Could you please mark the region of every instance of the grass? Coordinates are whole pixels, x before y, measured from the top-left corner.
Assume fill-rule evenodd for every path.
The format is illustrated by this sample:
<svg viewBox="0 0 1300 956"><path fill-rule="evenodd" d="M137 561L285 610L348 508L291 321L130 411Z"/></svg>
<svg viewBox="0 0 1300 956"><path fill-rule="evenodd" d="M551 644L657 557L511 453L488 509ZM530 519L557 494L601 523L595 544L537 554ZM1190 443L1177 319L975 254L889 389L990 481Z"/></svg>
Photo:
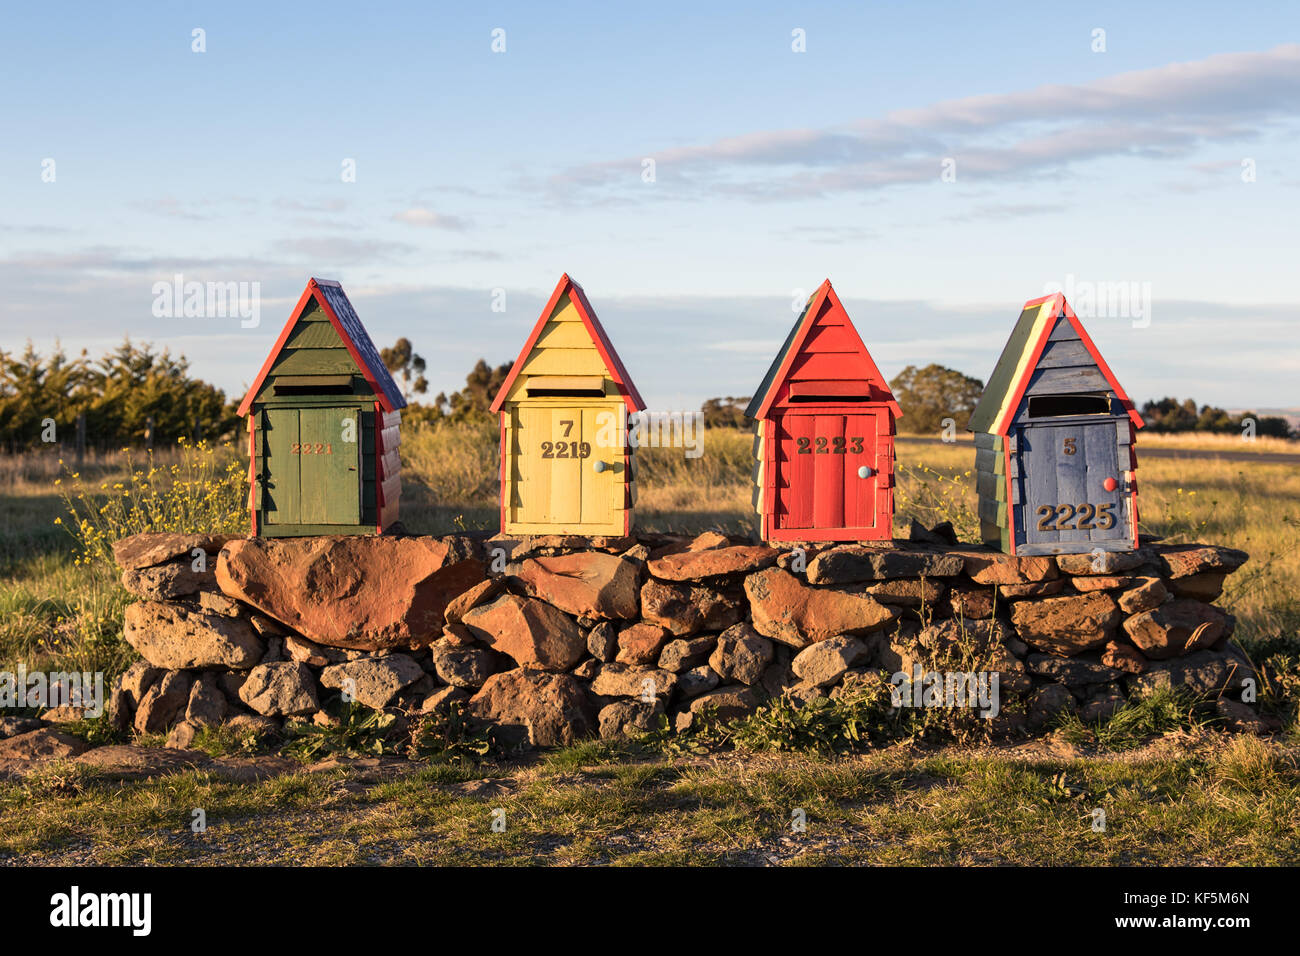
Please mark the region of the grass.
<svg viewBox="0 0 1300 956"><path fill-rule="evenodd" d="M1178 541L1202 540L1242 548L1253 556L1220 599L1238 618L1237 637L1265 672L1264 705L1285 715L1288 733L1278 739L1228 738L1174 696L1131 704L1101 726L1065 721L1050 738L1012 749L871 742L873 723L847 724L843 714L765 713L729 735L741 749L726 753L591 741L522 762L510 762L455 727L429 727L417 750L426 756L376 780L354 770L299 774L257 784L235 784L202 769L150 782L126 784L58 765L25 782L0 782L0 862L459 863L1075 863L1101 865L1144 863L1281 864L1300 860L1295 700L1300 699L1300 469L1275 463L1147 458L1140 467L1142 530ZM133 657L119 637L124 595L100 548L95 559L54 521L69 517L51 461L0 460L0 667L118 671ZM707 431L704 456L690 460L670 448L639 451L637 525L644 531L752 533L749 432ZM432 430L404 435L403 524L415 533L496 527L494 433ZM896 533L904 533L910 516L926 524L946 519L970 538L974 500L969 445L899 446ZM217 732L203 733L196 745L214 754L250 755L276 745ZM82 478L108 487L131 480L125 457L105 456L86 461ZM298 742L301 758L349 747L307 735ZM194 806L206 809L211 829L195 835L188 826ZM869 740L862 752L837 755L854 733ZM1105 808L1109 831L1092 833L1091 811ZM491 832L491 809L506 812L506 833ZM808 831L790 831L793 809L807 812ZM159 453L165 471L182 458Z"/></svg>
<svg viewBox="0 0 1300 956"><path fill-rule="evenodd" d="M0 783L0 863L407 864L625 865L996 864L1128 865L1169 864L1282 865L1300 859L1300 767L1295 749L1271 742L1211 734L1181 736L1121 754L1019 749L1000 752L894 746L852 757L770 754L724 759L635 760L613 748L586 744L521 763L472 767L411 764L387 770L345 768L286 776L258 784L234 784L204 770L128 785L58 767L27 783ZM196 835L189 827L195 807L205 810L208 830ZM1106 832L1093 832L1094 809L1105 810ZM493 832L494 813L505 820L504 832ZM798 810L807 822L802 832L793 827Z"/></svg>

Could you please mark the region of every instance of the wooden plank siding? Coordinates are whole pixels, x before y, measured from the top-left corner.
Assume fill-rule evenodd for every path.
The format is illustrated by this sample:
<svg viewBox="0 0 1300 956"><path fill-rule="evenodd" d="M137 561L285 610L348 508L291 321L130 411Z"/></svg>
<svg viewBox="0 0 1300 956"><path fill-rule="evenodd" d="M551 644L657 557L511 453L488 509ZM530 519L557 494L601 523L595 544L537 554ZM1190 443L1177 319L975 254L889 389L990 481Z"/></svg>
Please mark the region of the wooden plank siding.
<svg viewBox="0 0 1300 956"><path fill-rule="evenodd" d="M828 280L809 299L750 404L746 414L755 421L753 506L759 517L762 537L769 541L874 540L892 537L895 421L900 412L893 396Z"/></svg>
<svg viewBox="0 0 1300 956"><path fill-rule="evenodd" d="M405 403L338 283L312 279L240 409L248 409L250 433L250 503L254 532L266 536L296 536L332 533L374 533L396 518L400 491L400 408Z"/></svg>
<svg viewBox="0 0 1300 956"><path fill-rule="evenodd" d="M568 533L594 535L626 534L631 528L631 511L637 498L635 455L626 442L608 445L609 429L627 434L627 413L645 408L579 286L565 274L540 316L492 406L501 416L501 531L514 534Z"/></svg>

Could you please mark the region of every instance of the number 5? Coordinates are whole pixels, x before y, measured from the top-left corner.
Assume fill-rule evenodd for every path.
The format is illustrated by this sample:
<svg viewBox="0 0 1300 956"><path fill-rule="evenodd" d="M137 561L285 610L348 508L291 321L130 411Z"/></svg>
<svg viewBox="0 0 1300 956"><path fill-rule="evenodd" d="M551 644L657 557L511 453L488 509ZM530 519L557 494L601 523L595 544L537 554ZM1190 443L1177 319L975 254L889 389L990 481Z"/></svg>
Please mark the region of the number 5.
<svg viewBox="0 0 1300 956"><path fill-rule="evenodd" d="M1076 439L1072 437L1068 437L1064 439L1064 446L1063 450L1066 455L1072 455L1076 454Z"/></svg>

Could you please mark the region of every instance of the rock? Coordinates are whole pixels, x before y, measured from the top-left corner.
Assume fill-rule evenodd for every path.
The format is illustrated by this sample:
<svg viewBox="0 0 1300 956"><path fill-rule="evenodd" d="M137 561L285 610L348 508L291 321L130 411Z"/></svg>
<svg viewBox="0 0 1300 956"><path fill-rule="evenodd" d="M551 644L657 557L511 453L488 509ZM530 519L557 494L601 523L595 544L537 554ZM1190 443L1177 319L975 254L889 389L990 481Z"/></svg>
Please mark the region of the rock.
<svg viewBox="0 0 1300 956"><path fill-rule="evenodd" d="M278 622L264 615L251 610L245 615L251 624L256 633L267 639L278 636L283 637L293 633ZM302 635L294 635L300 637Z"/></svg>
<svg viewBox="0 0 1300 956"><path fill-rule="evenodd" d="M1076 590L1081 593L1096 591L1109 591L1132 587L1139 579L1127 576L1103 575L1083 576L1075 578L1072 582Z"/></svg>
<svg viewBox="0 0 1300 956"><path fill-rule="evenodd" d="M464 539L448 538L343 535L234 541L222 551L217 566L217 580L223 593L255 608L319 644L369 651L431 643L442 630L446 605L485 577L485 568Z"/></svg>
<svg viewBox="0 0 1300 956"><path fill-rule="evenodd" d="M637 617L639 608L638 573L635 565L617 556L597 551L587 551L557 556L529 558L523 561L517 575L531 595L572 615L595 619L631 619Z"/></svg>
<svg viewBox="0 0 1300 956"><path fill-rule="evenodd" d="M717 635L707 635L694 638L673 640L663 646L657 664L660 669L679 674L697 667L706 662L717 644Z"/></svg>
<svg viewBox="0 0 1300 956"><path fill-rule="evenodd" d="M210 675L202 674L195 679L191 688L184 716L186 721L198 725L219 725L225 718L229 710L229 705L217 679Z"/></svg>
<svg viewBox="0 0 1300 956"><path fill-rule="evenodd" d="M660 652L669 637L669 632L664 628L654 624L638 623L626 627L619 633L618 642L619 649L615 660L621 663L640 665L651 665L657 662Z"/></svg>
<svg viewBox="0 0 1300 956"><path fill-rule="evenodd" d="M943 547L955 546L959 544L958 538L951 522L947 521L938 522L932 527L927 529L914 518L909 518L909 525L908 540Z"/></svg>
<svg viewBox="0 0 1300 956"><path fill-rule="evenodd" d="M808 563L807 579L810 584L840 584L913 577L953 577L962 573L964 561L960 555L921 550L901 550L860 545L844 545L822 551Z"/></svg>
<svg viewBox="0 0 1300 956"><path fill-rule="evenodd" d="M292 759L275 755L256 755L248 757L232 757L226 756L214 758L205 768L211 773L221 779L236 783L246 784L259 782L298 772L302 769L301 764Z"/></svg>
<svg viewBox="0 0 1300 956"><path fill-rule="evenodd" d="M949 588L944 600L939 604L938 609L943 615L973 619L985 619L993 616L995 609L995 592L993 588L967 585L954 582Z"/></svg>
<svg viewBox="0 0 1300 956"><path fill-rule="evenodd" d="M1207 572L1220 572L1226 574L1234 572L1250 558L1245 551L1217 546L1190 544L1191 545L1161 546L1157 548L1158 563L1165 569L1167 578L1180 579Z"/></svg>
<svg viewBox="0 0 1300 956"><path fill-rule="evenodd" d="M826 687L836 682L848 671L866 658L868 653L867 645L857 638L848 636L836 636L812 645L799 652L793 659L791 666L793 673L802 680L819 687Z"/></svg>
<svg viewBox="0 0 1300 956"><path fill-rule="evenodd" d="M215 667L236 669L250 667L259 662L266 652L266 646L246 621L171 604L145 602L128 605L124 613L124 637L151 665L168 670Z"/></svg>
<svg viewBox="0 0 1300 956"><path fill-rule="evenodd" d="M200 729L201 725L187 719L183 719L172 727L164 746L168 749L184 750L189 748L196 738Z"/></svg>
<svg viewBox="0 0 1300 956"><path fill-rule="evenodd" d="M1269 728L1256 709L1238 700L1228 697L1219 697L1216 702L1216 711L1219 718L1223 721L1226 728L1235 733L1248 733L1262 735L1269 732Z"/></svg>
<svg viewBox="0 0 1300 956"><path fill-rule="evenodd" d="M624 699L612 703L601 709L598 715L599 735L604 739L633 735L637 732L649 732L657 729L659 717L665 714L662 702L657 699L652 702L635 699Z"/></svg>
<svg viewBox="0 0 1300 956"><path fill-rule="evenodd" d="M124 588L134 595L150 601L170 600L193 595L205 587L215 587L213 566L200 572L193 570L191 560L171 562L157 566L122 571L121 582Z"/></svg>
<svg viewBox="0 0 1300 956"><path fill-rule="evenodd" d="M1117 641L1110 641L1103 647L1101 655L1101 662L1108 667L1130 674L1139 674L1147 667L1147 659L1133 646Z"/></svg>
<svg viewBox="0 0 1300 956"><path fill-rule="evenodd" d="M145 661L137 661L130 665L122 675L122 688L128 694L132 707L138 706L139 701L143 698L144 694L155 681L164 674L164 669L156 667Z"/></svg>
<svg viewBox="0 0 1300 956"><path fill-rule="evenodd" d="M682 699L689 699L712 690L720 684L721 679L706 663L677 674L676 688Z"/></svg>
<svg viewBox="0 0 1300 956"><path fill-rule="evenodd" d="M1147 659L1162 660L1211 647L1233 632L1234 622L1232 616L1211 605L1188 599L1175 599L1151 611L1143 612L1125 620L1124 628L1129 637Z"/></svg>
<svg viewBox="0 0 1300 956"><path fill-rule="evenodd" d="M587 657L571 671L574 676L581 679L590 681L599 673L602 662L594 658Z"/></svg>
<svg viewBox="0 0 1300 956"><path fill-rule="evenodd" d="M998 643L991 646L984 652L982 666L989 672L999 674L999 693L1026 693L1033 689L1034 682L1025 665L1011 650L1007 645Z"/></svg>
<svg viewBox="0 0 1300 956"><path fill-rule="evenodd" d="M0 740L28 733L43 728L43 722L37 719L20 717L0 717Z"/></svg>
<svg viewBox="0 0 1300 956"><path fill-rule="evenodd" d="M1065 658L1041 654L1030 654L1024 662L1028 671L1039 676L1071 687L1104 683L1115 680L1123 675L1123 671L1106 665L1100 662L1079 657Z"/></svg>
<svg viewBox="0 0 1300 956"><path fill-rule="evenodd" d="M1034 693L1029 700L1029 722L1031 727L1040 728L1060 713L1074 709L1075 701L1069 690L1062 684L1052 683L1044 686Z"/></svg>
<svg viewBox="0 0 1300 956"><path fill-rule="evenodd" d="M318 668L322 668L332 663L340 663L346 658L337 648L328 648L298 636L288 635L282 638L284 653L289 660Z"/></svg>
<svg viewBox="0 0 1300 956"><path fill-rule="evenodd" d="M474 715L506 726L515 725L526 730L529 742L534 746L557 746L568 745L592 734L596 726L594 711L580 683L570 675L520 669L493 674L480 691L471 698L469 708Z"/></svg>
<svg viewBox="0 0 1300 956"><path fill-rule="evenodd" d="M1171 580L1171 587L1175 597L1193 599L1208 603L1220 598L1227 575L1226 572L1207 571Z"/></svg>
<svg viewBox="0 0 1300 956"><path fill-rule="evenodd" d="M714 650L709 659L709 667L724 680L735 681L748 685L757 684L774 655L773 645L746 623L738 623L719 636Z"/></svg>
<svg viewBox="0 0 1300 956"><path fill-rule="evenodd" d="M181 558L192 560L197 549L211 555L220 552L227 543L240 537L235 535L181 534L177 533L142 533L120 539L113 544L114 560L122 570L136 570L163 564Z"/></svg>
<svg viewBox="0 0 1300 956"><path fill-rule="evenodd" d="M507 594L486 605L475 608L466 614L462 621L478 641L510 657L520 666L531 666L552 671L565 671L577 663L587 648L587 643L576 623L561 611L539 600Z"/></svg>
<svg viewBox="0 0 1300 956"><path fill-rule="evenodd" d="M1058 577L1057 564L1050 556L1016 556L988 551L963 551L953 553L962 555L965 574L978 584L1012 585L1045 581Z"/></svg>
<svg viewBox="0 0 1300 956"><path fill-rule="evenodd" d="M753 627L760 634L797 648L840 634L859 636L881 628L893 620L895 613L869 596L819 589L802 584L795 576L778 568L771 568L751 575L745 581L745 591L750 601Z"/></svg>
<svg viewBox="0 0 1300 956"><path fill-rule="evenodd" d="M300 663L281 662L260 665L253 667L239 691L239 697L249 708L264 716L300 716L312 713L320 708L316 681L306 666Z"/></svg>
<svg viewBox="0 0 1300 956"><path fill-rule="evenodd" d="M1125 705L1126 699L1120 694L1113 692L1103 692L1092 696L1085 702L1080 711L1080 716L1083 721L1090 723L1108 720Z"/></svg>
<svg viewBox="0 0 1300 956"><path fill-rule="evenodd" d="M448 624L460 623L466 613L475 607L492 599L505 591L506 582L503 577L485 579L475 584L449 602L443 615Z"/></svg>
<svg viewBox="0 0 1300 956"><path fill-rule="evenodd" d="M919 629L914 625L889 635L879 642L875 653L876 663L891 674L903 673L909 675L913 673L915 667L921 663L919 635Z"/></svg>
<svg viewBox="0 0 1300 956"><path fill-rule="evenodd" d="M587 636L587 651L595 658L604 662L613 661L618 649L618 634L616 626L610 622L601 622L593 627Z"/></svg>
<svg viewBox="0 0 1300 956"><path fill-rule="evenodd" d="M1118 596L1119 608L1126 614L1131 615L1153 610L1161 605L1169 595L1164 582L1156 576L1134 579L1136 585Z"/></svg>
<svg viewBox="0 0 1300 956"><path fill-rule="evenodd" d="M242 612L240 605L230 598L216 591L204 590L198 593L199 604L201 609L228 617L239 617ZM212 581L215 587L215 572Z"/></svg>
<svg viewBox="0 0 1300 956"><path fill-rule="evenodd" d="M426 676L419 664L408 655L396 653L380 657L368 658L325 668L320 675L320 683L325 687L342 690L356 701L377 710L388 706L401 691Z"/></svg>
<svg viewBox="0 0 1300 956"><path fill-rule="evenodd" d="M267 650L258 663L265 663L280 662L288 660L284 646L284 638L276 636L267 638L266 643Z"/></svg>
<svg viewBox="0 0 1300 956"><path fill-rule="evenodd" d="M49 728L43 728L0 739L0 778L6 773L23 774L43 763L74 757L90 748L85 741Z"/></svg>
<svg viewBox="0 0 1300 956"><path fill-rule="evenodd" d="M251 734L259 737L278 734L281 729L280 723L272 718L254 714L235 714L227 719L224 726L238 734Z"/></svg>
<svg viewBox="0 0 1300 956"><path fill-rule="evenodd" d="M914 579L900 578L881 581L866 586L864 592L884 604L909 607L935 607L944 596L947 588L943 581L926 578ZM981 616L988 616L993 612L990 604L989 613Z"/></svg>
<svg viewBox="0 0 1300 956"><path fill-rule="evenodd" d="M955 659L950 661L954 664L961 663L960 658L974 658L991 646L1006 643L1014 639L1014 634L1004 622L998 619L974 620L956 617L950 619L938 621L922 629L916 639L921 646L931 651L932 656L942 660Z"/></svg>
<svg viewBox="0 0 1300 956"><path fill-rule="evenodd" d="M683 636L703 630L720 631L744 619L745 611L743 597L737 592L721 593L712 589L687 583L667 583L651 578L642 586L640 595L642 620L662 626L675 635Z"/></svg>
<svg viewBox="0 0 1300 956"><path fill-rule="evenodd" d="M618 663L608 663L602 665L599 671L591 681L591 693L603 697L661 697L665 699L670 697L677 683L677 675L655 668L634 666Z"/></svg>
<svg viewBox="0 0 1300 956"><path fill-rule="evenodd" d="M191 685L191 678L182 671L168 671L146 691L135 712L134 726L137 733L158 733L167 729L178 720L182 719L189 700Z"/></svg>
<svg viewBox="0 0 1300 956"><path fill-rule="evenodd" d="M760 702L758 695L754 689L741 683L722 686L698 696L690 701L689 712L699 717L707 710L713 709L715 717L724 721L747 715L757 708Z"/></svg>
<svg viewBox="0 0 1300 956"><path fill-rule="evenodd" d="M760 545L737 545L674 553L647 561L648 573L656 578L669 581L695 581L734 575L748 574L774 565L780 553L775 549Z"/></svg>
<svg viewBox="0 0 1300 956"><path fill-rule="evenodd" d="M1204 697L1216 697L1225 691L1240 688L1243 679L1254 675L1247 666L1228 652L1200 650L1171 660L1149 662L1144 672L1127 679L1130 689L1144 694L1159 688L1185 687L1193 694Z"/></svg>
<svg viewBox="0 0 1300 956"><path fill-rule="evenodd" d="M1066 581L1063 577L1050 580L1017 584L1005 584L997 586L997 592L1003 599L1009 601L1058 595L1064 591Z"/></svg>
<svg viewBox="0 0 1300 956"><path fill-rule="evenodd" d="M534 555L554 555L574 551L596 550L610 552L621 552L637 545L636 538L627 536L548 535L526 536L515 538L499 533L486 541L489 548L504 547L513 561L520 561Z"/></svg>
<svg viewBox="0 0 1300 956"><path fill-rule="evenodd" d="M462 645L444 638L431 645L430 650L437 675L446 684L467 689L476 689L482 686L494 670L494 663L489 652L479 647Z"/></svg>
<svg viewBox="0 0 1300 956"><path fill-rule="evenodd" d="M432 714L449 708L456 703L462 703L469 700L469 694L463 688L452 686L446 686L437 688L425 696L419 705L418 710L420 714Z"/></svg>
<svg viewBox="0 0 1300 956"><path fill-rule="evenodd" d="M1111 576L1136 570L1152 560L1152 553L1146 549L1140 549L1136 551L1106 551L1099 549L1087 553L1056 555L1056 564L1063 573L1074 576L1086 576L1090 575Z"/></svg>
<svg viewBox="0 0 1300 956"><path fill-rule="evenodd" d="M1099 648L1112 639L1121 617L1116 601L1103 591L1088 594L1060 596L1034 601L1023 601L1013 605L1012 620L1020 638L1038 649L1061 656L1071 656L1085 651Z"/></svg>
<svg viewBox="0 0 1300 956"><path fill-rule="evenodd" d="M208 755L199 751L125 745L110 745L89 750L76 758L75 764L94 769L102 776L123 780L146 779L183 772L190 769L207 765L210 761Z"/></svg>

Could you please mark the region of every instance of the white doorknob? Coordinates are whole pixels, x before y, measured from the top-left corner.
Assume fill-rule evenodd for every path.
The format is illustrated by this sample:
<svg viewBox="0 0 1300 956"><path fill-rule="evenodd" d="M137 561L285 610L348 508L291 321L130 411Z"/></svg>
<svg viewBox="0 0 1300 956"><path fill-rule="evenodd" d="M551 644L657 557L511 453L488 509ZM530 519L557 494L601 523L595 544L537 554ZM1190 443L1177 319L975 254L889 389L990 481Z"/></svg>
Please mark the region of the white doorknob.
<svg viewBox="0 0 1300 956"><path fill-rule="evenodd" d="M593 468L596 473L601 473L607 470L608 466L603 460L598 460L594 462Z"/></svg>
<svg viewBox="0 0 1300 956"><path fill-rule="evenodd" d="M873 469L865 465L860 467L857 471L858 476L863 479L871 477L874 473Z"/></svg>

